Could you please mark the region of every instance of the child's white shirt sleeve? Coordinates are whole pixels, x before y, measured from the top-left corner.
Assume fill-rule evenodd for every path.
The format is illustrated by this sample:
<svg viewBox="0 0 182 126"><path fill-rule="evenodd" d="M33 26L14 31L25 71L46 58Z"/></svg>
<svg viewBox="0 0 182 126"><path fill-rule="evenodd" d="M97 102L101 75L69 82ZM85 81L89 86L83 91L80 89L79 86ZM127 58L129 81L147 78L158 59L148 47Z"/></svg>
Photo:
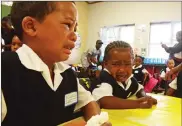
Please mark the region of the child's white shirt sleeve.
<svg viewBox="0 0 182 126"><path fill-rule="evenodd" d="M177 76L169 85L169 87L175 90L177 90Z"/></svg>
<svg viewBox="0 0 182 126"><path fill-rule="evenodd" d="M94 89L92 93L92 94L96 101L102 98L102 97L109 96L113 96L112 92L113 93L112 89L113 90L111 85L107 83L101 83L101 85L97 88Z"/></svg>
<svg viewBox="0 0 182 126"><path fill-rule="evenodd" d="M161 78L164 78L166 73L163 71L162 72L160 75Z"/></svg>
<svg viewBox="0 0 182 126"><path fill-rule="evenodd" d="M143 74L144 72L144 74L149 72L144 68L142 71Z"/></svg>
<svg viewBox="0 0 182 126"><path fill-rule="evenodd" d="M2 108L1 115L1 121L3 121L7 113L7 109L6 104L5 102L3 93L1 93L1 98L2 104L1 102L2 107L1 105Z"/></svg>
<svg viewBox="0 0 182 126"><path fill-rule="evenodd" d="M144 89L143 85L142 85L138 83L138 87L137 92L141 90L142 89Z"/></svg>
<svg viewBox="0 0 182 126"><path fill-rule="evenodd" d="M74 111L77 111L78 110L89 103L89 102L94 101L94 99L90 92L85 89L84 88L84 87L80 85L79 81L77 78L78 88L78 102L75 107Z"/></svg>

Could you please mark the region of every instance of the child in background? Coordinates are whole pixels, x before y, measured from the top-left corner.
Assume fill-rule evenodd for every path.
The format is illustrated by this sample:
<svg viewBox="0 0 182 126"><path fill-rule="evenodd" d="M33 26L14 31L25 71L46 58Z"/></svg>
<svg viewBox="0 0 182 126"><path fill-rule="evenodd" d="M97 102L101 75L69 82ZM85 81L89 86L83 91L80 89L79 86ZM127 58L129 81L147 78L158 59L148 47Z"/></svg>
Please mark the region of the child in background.
<svg viewBox="0 0 182 126"><path fill-rule="evenodd" d="M133 57L133 53L132 48L128 43L121 41L115 41L109 44L108 44L105 50L104 60L104 64L105 68L104 69L100 74L100 83L101 85L97 88L94 89L92 93L95 98L100 104L101 108L112 109L124 109L143 108L148 108L152 107L152 105L157 103L157 100L151 97L147 96L145 92L144 91L143 86L138 83L136 79L132 76ZM127 98L131 97L132 96L136 96L140 99L134 100L128 100Z"/></svg>
<svg viewBox="0 0 182 126"><path fill-rule="evenodd" d="M167 59L167 67L164 71L163 69L160 76L161 78L161 79L165 80L165 74L171 70L173 67L174 69L175 64L173 59L169 59L168 61ZM176 74L171 75L171 78L169 78L173 80L171 80L167 79L170 81L174 80L174 79L176 76Z"/></svg>
<svg viewBox="0 0 182 126"><path fill-rule="evenodd" d="M132 74L133 72L134 77L138 82L140 84L145 85L146 80L148 75L149 75L147 70L146 70L142 64L143 62L143 57L139 56L136 56L134 60L134 64Z"/></svg>
<svg viewBox="0 0 182 126"><path fill-rule="evenodd" d="M15 51L22 46L22 43L18 37L18 36L15 35L12 39L11 47L11 51Z"/></svg>
<svg viewBox="0 0 182 126"><path fill-rule="evenodd" d="M168 61L167 59L167 68L163 70L162 71L160 77L162 79L160 83L160 87L165 89L165 95L169 87L169 83L170 83L176 78L177 74L173 74L169 77L171 78L165 78L166 73L170 72L170 71L173 67L174 69L175 63L173 59L169 59Z"/></svg>

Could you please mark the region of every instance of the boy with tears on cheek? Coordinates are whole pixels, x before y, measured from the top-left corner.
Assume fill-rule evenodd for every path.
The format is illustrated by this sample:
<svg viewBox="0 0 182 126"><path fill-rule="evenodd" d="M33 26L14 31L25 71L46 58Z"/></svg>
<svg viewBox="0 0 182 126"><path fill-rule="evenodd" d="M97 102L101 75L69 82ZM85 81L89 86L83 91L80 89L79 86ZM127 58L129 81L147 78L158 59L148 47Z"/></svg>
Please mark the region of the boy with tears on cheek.
<svg viewBox="0 0 182 126"><path fill-rule="evenodd" d="M11 10L12 22L16 33L24 45L15 52L6 52L2 53L2 121L2 126L10 126L14 125L19 126L55 126L68 121L72 119L74 111L81 109L84 113L85 121L89 120L96 115L100 115L100 109L97 104L93 99L90 93L85 90L79 83L72 70L69 66L61 62L67 60L77 38L75 33L78 19L78 13L74 2L60 2L38 1L21 1L13 3ZM101 126L110 126L111 124L107 122L109 120L102 120L102 123L98 121Z"/></svg>
<svg viewBox="0 0 182 126"><path fill-rule="evenodd" d="M104 70L100 73L100 77L99 79L101 84L98 88L94 89L92 93L94 97L99 103L101 107L101 108L110 109L124 109L145 108L151 108L153 104L157 104L157 100L149 96L147 96L144 90L142 85L139 84L132 74L132 68L134 59L132 47L127 43L122 41L115 41L109 44L108 44L105 50L104 59ZM126 99L134 95L135 95L140 99L134 100L128 100Z"/></svg>

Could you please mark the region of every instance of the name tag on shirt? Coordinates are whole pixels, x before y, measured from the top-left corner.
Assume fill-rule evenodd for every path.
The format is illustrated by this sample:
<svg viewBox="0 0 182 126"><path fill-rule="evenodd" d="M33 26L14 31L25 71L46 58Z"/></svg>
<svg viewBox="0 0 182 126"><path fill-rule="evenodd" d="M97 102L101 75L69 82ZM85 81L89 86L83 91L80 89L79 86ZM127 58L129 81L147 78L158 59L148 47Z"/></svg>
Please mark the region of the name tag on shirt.
<svg viewBox="0 0 182 126"><path fill-rule="evenodd" d="M72 92L65 95L65 107L69 106L73 104L77 103L78 99L78 95L77 92Z"/></svg>
<svg viewBox="0 0 182 126"><path fill-rule="evenodd" d="M134 71L134 73L138 73L138 71Z"/></svg>

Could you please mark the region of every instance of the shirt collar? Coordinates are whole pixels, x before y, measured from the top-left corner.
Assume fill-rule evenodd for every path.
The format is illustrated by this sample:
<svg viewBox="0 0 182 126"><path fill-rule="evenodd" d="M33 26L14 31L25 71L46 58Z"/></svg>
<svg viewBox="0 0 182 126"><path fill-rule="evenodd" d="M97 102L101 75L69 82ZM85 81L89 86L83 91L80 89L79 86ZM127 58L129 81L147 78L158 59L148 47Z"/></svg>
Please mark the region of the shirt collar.
<svg viewBox="0 0 182 126"><path fill-rule="evenodd" d="M102 69L104 70L110 74L110 73L106 68Z"/></svg>
<svg viewBox="0 0 182 126"><path fill-rule="evenodd" d="M139 66L135 68L135 64L133 67L133 69L137 69L142 67L142 65L139 65Z"/></svg>
<svg viewBox="0 0 182 126"><path fill-rule="evenodd" d="M49 68L48 67L40 58L31 48L24 44L23 45L22 47L21 47L16 51L22 64L27 68L33 70L41 72L45 70L45 68ZM62 73L66 70L70 68L70 66L66 64L65 64L62 62L56 62L54 65L54 72L57 72Z"/></svg>
<svg viewBox="0 0 182 126"><path fill-rule="evenodd" d="M132 82L131 79L133 76L133 74L131 75L130 76L125 82L126 88L123 83L117 81L117 82L123 89L128 90L131 85Z"/></svg>

